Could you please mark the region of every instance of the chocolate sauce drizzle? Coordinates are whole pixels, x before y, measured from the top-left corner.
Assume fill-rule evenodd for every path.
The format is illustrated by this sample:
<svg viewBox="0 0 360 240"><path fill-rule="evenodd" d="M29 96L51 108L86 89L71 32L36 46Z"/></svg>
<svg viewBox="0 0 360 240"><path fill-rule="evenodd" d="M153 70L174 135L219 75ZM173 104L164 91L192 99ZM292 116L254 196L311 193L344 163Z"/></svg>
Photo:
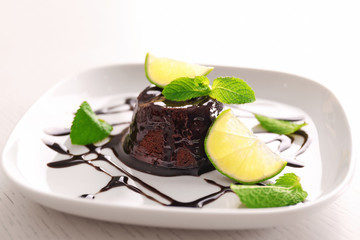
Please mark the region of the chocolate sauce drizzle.
<svg viewBox="0 0 360 240"><path fill-rule="evenodd" d="M79 197L87 199L95 199L96 195L118 187L124 187L145 197L150 200L155 202L163 206L186 207L200 208L214 201L222 196L226 193L231 191L230 187L221 185L210 179L204 179L205 183L216 186L220 189L212 193L189 202L181 202L176 200L130 173L121 167L108 156L102 153L102 149L111 149L118 159L129 157L122 149L122 144L128 130L128 126L119 134L111 135L108 142L100 146L92 144L86 145L87 151L81 154L73 154L64 145L47 140L43 140L44 144L51 149L59 154L64 155L65 159L48 163L47 166L53 168L61 168L70 167L81 164L86 164L92 167L96 170L110 176L109 182L96 193L83 194ZM288 166L295 167L304 167L304 164L296 160L296 157L304 153L309 146L311 142L309 135L302 129L293 134L303 137L303 142L299 149L291 156L285 158L288 162ZM124 103L93 111L98 115L121 113L127 111L133 111L136 102L136 98L125 98ZM280 153L288 149L293 145L294 139L293 135L278 135L266 143L277 141L279 142L278 152ZM43 131L48 135L56 137L66 136L70 134L70 129L66 128L50 128ZM113 175L108 172L102 167L96 165L96 161L105 161L119 171L120 175ZM164 200L163 202L146 193L134 185L129 180L135 182L154 194ZM111 124L114 126L123 125L129 125L131 122L119 122ZM85 159L92 153L95 157L89 160ZM255 134L265 134L268 132L255 132ZM265 185L260 182L259 185Z"/></svg>
<svg viewBox="0 0 360 240"><path fill-rule="evenodd" d="M105 108L99 109L94 111L95 114L97 115L108 114L112 114L121 113L125 111L134 111L135 105L137 100L135 99L137 98L130 98L130 97L125 99L124 103L122 103ZM126 110L122 110L121 108L124 107L129 109Z"/></svg>
<svg viewBox="0 0 360 240"><path fill-rule="evenodd" d="M286 156L282 155L282 158L287 161L287 166L298 168L302 168L306 165L302 162L297 160L296 157L297 157L306 151L306 149L310 146L311 142L311 139L306 131L300 130L299 130L294 133L290 135L278 135L273 138L274 139L269 140L266 142L267 144L273 142L277 141L279 142L279 146L278 147L277 152L281 154L283 152L289 149L293 144L295 139L294 136L299 136L303 138L303 142L299 149L296 152L289 156ZM253 132L256 134L270 134L267 132Z"/></svg>
<svg viewBox="0 0 360 240"><path fill-rule="evenodd" d="M84 194L79 197L93 200L97 194L104 192L117 187L126 187L130 190L140 194L149 199L161 205L165 206L192 207L199 208L217 199L227 192L231 191L229 187L218 184L211 180L203 179L208 183L219 187L219 190L211 194L190 202L180 202L163 193L119 166L115 163L107 156L101 153L102 149L109 148L116 152L115 148L120 145L127 131L127 127L122 133L110 137L110 141L102 146L96 146L93 144L86 145L87 151L86 153L78 154L72 154L64 145L54 142L43 140L44 144L51 149L60 154L67 156L68 158L66 159L48 163L48 167L55 168L62 168L74 166L80 164L86 164L103 173L110 177L110 181L102 188L97 192L93 194ZM117 169L122 174L114 176L108 173L105 169L94 164L97 161L105 161ZM147 194L137 187L127 181L130 179L157 195L164 199L170 203L165 203ZM90 154L95 154L96 158L87 161L84 157Z"/></svg>

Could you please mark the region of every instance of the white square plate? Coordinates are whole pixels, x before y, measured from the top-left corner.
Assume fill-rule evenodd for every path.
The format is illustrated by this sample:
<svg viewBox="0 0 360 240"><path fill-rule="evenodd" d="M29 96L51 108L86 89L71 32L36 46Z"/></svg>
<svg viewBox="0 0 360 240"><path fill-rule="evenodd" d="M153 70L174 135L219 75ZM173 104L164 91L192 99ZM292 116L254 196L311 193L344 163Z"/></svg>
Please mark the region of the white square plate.
<svg viewBox="0 0 360 240"><path fill-rule="evenodd" d="M239 229L258 228L283 225L295 222L303 216L315 212L335 199L350 179L354 164L350 131L347 120L342 108L334 95L324 87L310 80L298 76L277 72L242 68L215 66L215 70L209 75L210 80L220 76L235 76L245 80L254 89L257 99L277 103L281 107L276 110L279 114L287 114L281 109L287 109L304 115L312 134L312 144L308 151L298 158L306 164L304 168L286 168L283 172L294 172L300 176L303 188L310 194L305 202L294 206L263 209L238 208L240 202L234 194L229 193L203 208L173 207L164 207L140 195L121 187L100 194L91 200L78 197L83 194L94 193L106 185L110 177L83 164L68 168L55 169L47 167L47 163L63 157L45 146L42 140L47 137L43 130L48 127L69 127L74 113L82 101L86 100L95 109L123 101L124 96L135 96L148 85L142 64L108 66L90 70L68 78L58 84L36 102L17 125L9 139L3 153L2 166L9 179L25 194L31 199L43 205L68 213L102 220L151 226L202 229ZM159 177L135 171L124 166L120 165L143 180L181 201L190 201L217 190L217 187L204 184L203 177L182 176L178 177ZM216 171L203 175L215 179L224 184L228 181ZM69 146L68 136L59 138L64 145ZM132 114L125 114L122 118L130 120Z"/></svg>

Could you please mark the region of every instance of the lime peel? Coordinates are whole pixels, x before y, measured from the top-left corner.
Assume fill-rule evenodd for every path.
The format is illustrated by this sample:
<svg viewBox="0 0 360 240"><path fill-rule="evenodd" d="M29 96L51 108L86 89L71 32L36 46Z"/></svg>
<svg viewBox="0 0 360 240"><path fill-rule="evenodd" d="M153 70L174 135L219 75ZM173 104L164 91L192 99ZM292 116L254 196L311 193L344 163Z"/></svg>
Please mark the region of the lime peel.
<svg viewBox="0 0 360 240"><path fill-rule="evenodd" d="M280 173L285 167L287 162L281 158L278 154L274 153L268 146L254 135L233 113L230 108L222 112L213 123L209 130L205 139L205 151L210 161L219 172L233 180L245 184L252 184L264 181L273 177ZM231 134L226 134L227 131ZM231 133L232 128L234 131Z"/></svg>
<svg viewBox="0 0 360 240"><path fill-rule="evenodd" d="M209 74L213 69L213 67L209 67L196 64L192 64L172 59L154 56L149 53L147 53L145 60L145 74L147 78L150 82L158 87L163 88L172 81L181 77L188 77L193 78L197 76L205 76Z"/></svg>

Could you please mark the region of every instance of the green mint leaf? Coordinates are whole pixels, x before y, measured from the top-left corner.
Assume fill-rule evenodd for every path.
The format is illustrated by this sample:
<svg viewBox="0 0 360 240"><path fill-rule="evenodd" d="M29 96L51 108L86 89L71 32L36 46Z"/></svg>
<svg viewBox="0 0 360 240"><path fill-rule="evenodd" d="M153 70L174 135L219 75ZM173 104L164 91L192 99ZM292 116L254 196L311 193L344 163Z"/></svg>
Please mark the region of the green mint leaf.
<svg viewBox="0 0 360 240"><path fill-rule="evenodd" d="M255 114L255 116L260 123L261 126L265 129L270 132L281 134L285 134L285 135L293 133L297 131L304 126L308 124L306 123L298 124L288 121L275 119L261 115L257 114Z"/></svg>
<svg viewBox="0 0 360 240"><path fill-rule="evenodd" d="M218 77L213 82L212 89L210 93L210 97L214 98L219 101L228 104L240 104L249 103L255 101L255 96L254 92L248 84L243 80L238 78L232 77Z"/></svg>
<svg viewBox="0 0 360 240"><path fill-rule="evenodd" d="M269 184L265 186L251 185L241 185L231 184L231 188L239 197L241 202L245 205L250 208L261 208L278 207L285 206L294 205L305 200L307 196L307 192L302 189L300 182L300 178L293 173L288 173L278 178L275 184Z"/></svg>
<svg viewBox="0 0 360 240"><path fill-rule="evenodd" d="M210 90L209 83L210 83L208 78L204 76L198 76L194 78L192 78L184 77L176 79L164 87L162 93L165 97L166 99L174 101L183 101L190 100L190 99L202 96L206 96L209 94Z"/></svg>
<svg viewBox="0 0 360 240"><path fill-rule="evenodd" d="M113 128L110 124L107 123L103 120L98 118L89 105L85 100L80 106L76 113L72 124L70 133L70 137L72 144L83 145L99 142L105 138L109 135Z"/></svg>

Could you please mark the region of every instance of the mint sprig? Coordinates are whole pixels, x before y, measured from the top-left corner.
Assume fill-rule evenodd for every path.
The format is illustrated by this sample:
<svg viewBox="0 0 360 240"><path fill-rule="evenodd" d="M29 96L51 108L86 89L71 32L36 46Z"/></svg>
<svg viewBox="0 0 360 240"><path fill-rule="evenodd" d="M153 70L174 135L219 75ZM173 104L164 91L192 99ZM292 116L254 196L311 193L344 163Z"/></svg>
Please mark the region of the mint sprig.
<svg viewBox="0 0 360 240"><path fill-rule="evenodd" d="M307 124L306 122L299 124L294 123L289 121L281 120L276 119L257 114L255 114L256 119L259 121L261 126L268 131L271 132L279 134L284 134L286 135L291 134L297 131L304 126L308 125Z"/></svg>
<svg viewBox="0 0 360 240"><path fill-rule="evenodd" d="M78 145L85 145L95 143L100 141L104 139L109 135L113 128L112 126L103 120L98 118L89 105L85 100L80 106L75 115L74 119L72 123L70 134L71 143Z"/></svg>
<svg viewBox="0 0 360 240"><path fill-rule="evenodd" d="M189 100L193 98L210 95L209 94L211 90L209 86L209 82L210 83L208 78L204 76L198 76L193 79L189 80L190 79L185 77L183 78L179 78L173 81L169 84L163 89L162 93L168 100L177 101L184 101Z"/></svg>
<svg viewBox="0 0 360 240"><path fill-rule="evenodd" d="M214 79L211 92L209 93L210 97L214 98L221 102L228 104L238 104L249 103L255 101L255 96L254 92L248 84L243 80L238 78L232 77L220 77L215 79Z"/></svg>
<svg viewBox="0 0 360 240"><path fill-rule="evenodd" d="M255 101L255 96L254 92L248 84L244 81L238 78L232 77L221 77L214 79L212 87L209 86L210 81L207 77L203 76L197 76L199 77L191 78L185 77L177 79L165 86L162 92L166 99L174 101L185 101L194 98L202 96L209 96L221 102L228 104L242 104L251 102Z"/></svg>
<svg viewBox="0 0 360 240"><path fill-rule="evenodd" d="M241 202L245 205L250 208L262 208L277 207L294 205L305 200L308 195L307 192L302 189L300 182L300 178L293 173L287 173L277 179L275 184L269 184L265 186L251 185L241 185L231 184L231 188L239 197Z"/></svg>

